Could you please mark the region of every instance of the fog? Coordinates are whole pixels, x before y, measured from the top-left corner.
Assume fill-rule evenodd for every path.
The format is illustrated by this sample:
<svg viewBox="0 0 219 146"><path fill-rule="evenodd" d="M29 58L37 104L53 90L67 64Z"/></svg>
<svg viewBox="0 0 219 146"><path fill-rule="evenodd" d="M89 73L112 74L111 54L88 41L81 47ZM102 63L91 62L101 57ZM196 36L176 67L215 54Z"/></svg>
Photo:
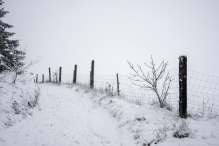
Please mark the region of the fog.
<svg viewBox="0 0 219 146"><path fill-rule="evenodd" d="M181 0L175 1L171 0L157 1L152 1L140 0L136 1L126 0L107 0L85 0L81 1L71 0L36 0L7 0L4 5L5 9L10 12L4 17L3 21L15 27L7 31L17 33L10 39L19 39L21 48L27 47L27 55L29 59L42 58L40 62L30 68L29 71L38 74L48 74L48 67L51 67L52 72L62 65L63 73L72 74L74 65L78 64L78 73L85 74L89 74L91 66L91 60L95 60L95 74L103 75L124 74L129 74L131 70L128 65L127 60L135 64L149 63L151 54L157 65L163 60L169 61L168 69L174 68L178 68L178 57L183 54L187 55L189 69L214 76L219 76L219 18L219 1L215 0L208 1L206 0ZM146 67L144 71L148 71Z"/></svg>

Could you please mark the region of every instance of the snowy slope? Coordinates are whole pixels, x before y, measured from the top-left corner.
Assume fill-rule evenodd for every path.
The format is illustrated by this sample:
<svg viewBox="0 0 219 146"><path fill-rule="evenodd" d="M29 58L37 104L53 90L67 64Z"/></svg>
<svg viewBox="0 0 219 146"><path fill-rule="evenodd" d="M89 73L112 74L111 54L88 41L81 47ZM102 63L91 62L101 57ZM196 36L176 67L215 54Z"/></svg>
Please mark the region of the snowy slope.
<svg viewBox="0 0 219 146"><path fill-rule="evenodd" d="M90 98L93 102L95 106L101 107L108 111L118 122L118 126L120 130L127 129L132 133L132 139L134 139L136 145L153 145L155 144L167 146L172 145L198 145L202 146L211 145L219 145L219 117L217 116L209 117L209 114L199 118L195 117L189 117L185 120L178 117L178 111L170 111L166 109L146 104L140 106L134 103L129 102L120 97L112 96L108 93L104 93L103 91L95 90L90 90L89 87L83 86L79 86L81 87L76 87L76 91L85 92ZM183 138L181 137L186 136Z"/></svg>
<svg viewBox="0 0 219 146"><path fill-rule="evenodd" d="M124 145L131 145L131 136L128 132L122 133L119 131L117 129L118 124L116 120L111 117L107 112L99 108L95 108L90 100L86 94L80 93L62 86L51 85L47 85L43 84L45 85L40 85L42 94L39 103L41 106L41 111L35 110L35 111L32 117L28 117L25 121L19 123L14 126L4 130L0 133L0 137L1 141L0 145L9 146L33 146L37 145L54 146L75 146L79 145L84 146L91 146L106 145L111 144L115 146L123 144Z"/></svg>
<svg viewBox="0 0 219 146"><path fill-rule="evenodd" d="M14 125L15 123L24 119L29 115L32 115L32 110L36 105L39 109L38 102L38 97L40 93L40 92L36 84L32 83L31 79L33 78L33 75L27 73L20 75L18 75L17 80L15 84L11 84L14 77L14 74L10 72L5 72L7 73L0 74L0 131L4 129Z"/></svg>
<svg viewBox="0 0 219 146"><path fill-rule="evenodd" d="M172 111L154 106L145 104L140 106L133 103L130 103L116 96L111 96L111 94L106 94L97 90L91 90L87 87L83 86L73 86L49 84L39 84L41 91L39 103L41 110L35 108L32 115L8 128L0 130L0 145L7 146L43 146L58 146L62 145L77 146L136 146L156 145L165 146L177 146L181 145L190 146L196 145L201 146L219 145L219 119L216 117L212 119L206 119L205 117L195 120L190 117L186 120L178 118L177 113ZM181 138L177 138L173 136L175 133L175 136L183 134L189 137Z"/></svg>

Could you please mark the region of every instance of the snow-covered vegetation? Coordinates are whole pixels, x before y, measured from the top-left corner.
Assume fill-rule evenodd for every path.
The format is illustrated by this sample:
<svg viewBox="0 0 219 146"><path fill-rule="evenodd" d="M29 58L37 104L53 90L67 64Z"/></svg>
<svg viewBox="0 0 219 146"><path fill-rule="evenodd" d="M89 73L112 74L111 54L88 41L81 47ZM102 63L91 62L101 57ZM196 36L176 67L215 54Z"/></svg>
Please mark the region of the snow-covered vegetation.
<svg viewBox="0 0 219 146"><path fill-rule="evenodd" d="M151 62L145 66L149 72L145 72L141 65L135 66L129 62L129 66L134 74L124 75L94 75L94 59L92 63L90 74L77 74L77 65L75 65L74 75L72 79L72 73L64 75L61 71L70 62L86 62L87 56L83 53L97 52L97 56L92 53L92 58L111 60L102 62L103 68L99 66L105 73L109 73L109 64L115 65L113 71L126 72L123 64L118 65L124 58L120 55L126 53L125 58L130 58L136 61L147 59L148 52L162 55L155 58L165 57L170 54L176 56L177 51L167 51L167 48L175 48L180 44L187 44L187 47L181 45L180 51L184 48L188 48L188 54L193 54L191 48L201 48L206 50L206 42L201 40L206 36L213 40L219 40L215 36L201 32L196 24L202 24L216 30L210 26L217 23L204 18L201 12L193 18L200 18L201 21L190 21L191 17L174 11L181 7L170 5L174 10L161 8L155 5L140 3L132 8L121 2L123 9L116 3L117 8L110 4L87 5L62 2L56 6L50 3L44 5L46 11L40 11L42 15L33 18L34 10L39 10L29 5L23 4L28 10L18 14L22 8L15 4L11 5L11 10L15 10L17 19L22 27L17 28L26 36L19 38L23 41L30 35L31 39L28 45L32 46L34 55L43 52L35 49L43 49L46 55L44 65L48 65L49 57L49 66L53 68L57 65L57 58L62 66L51 75L49 67L50 80L44 80L44 74L42 74L42 82L38 79L38 75L45 66L38 67L36 76L31 73L27 73L29 67L39 62L41 59L27 61L26 50L21 48L19 40L9 39L16 34L9 29L14 27L6 22L11 22L15 17L11 16L8 20L3 18L8 12L3 8L4 1L0 0L0 120L0 146L98 146L150 146L154 145L165 146L194 146L219 146L219 87L219 78L194 71L187 67L187 56L183 55L179 57L179 67L170 70L166 70L168 63L163 61L156 67L151 55ZM75 25L69 25L71 20L66 23L66 31L69 27L79 30L79 34L73 29L74 33L68 32L74 36L69 37L67 33L63 35L62 31L55 31L60 39L53 35L53 29L57 28L52 19L42 23L35 18L39 18L44 21L54 16L56 10L62 16L60 11L70 15ZM28 20L31 30L39 30L39 24L48 24L45 31L40 28L40 33L31 31L24 25ZM197 62L195 66L206 69L201 59L190 57ZM158 9L162 10L162 14L169 17L169 12L175 15L167 19L160 15ZM164 21L173 19L174 25L170 23L162 23L162 28L159 23ZM65 18L60 21L59 17L54 17L56 21L65 25ZM191 11L187 11L189 15L197 12L192 4ZM188 22L191 29L174 24L184 24ZM172 26L179 26L174 28L174 32L183 37L171 34ZM60 47L61 42L54 42L54 40L64 40L65 45ZM207 48L216 48L215 43L211 41L212 46L207 46ZM124 30L124 35L131 34L126 37L117 34ZM48 33L53 41L37 38L47 38ZM200 25L200 30L210 30ZM206 17L210 18L207 11L203 11ZM207 51L217 55L216 50ZM153 22L149 24L145 27L144 22ZM69 39L73 38L76 43L72 43ZM150 21L153 17L158 23ZM106 36L111 29L110 38ZM52 48L52 57L50 52L47 48ZM113 14L108 10L112 6ZM208 9L200 7L195 6L201 10ZM108 26L101 22L110 22ZM200 35L202 39L197 39L196 35ZM70 8L61 5L66 3ZM185 31L188 36L181 35ZM32 38L38 34L41 36L35 38ZM169 46L165 43L171 40ZM177 40L171 39L174 35ZM67 41L62 37L67 36ZM136 15L138 19L132 19ZM115 22L117 28L113 28ZM142 10L153 10L157 12ZM97 46L92 48L86 46ZM179 4L184 9L182 3ZM188 32L193 32L190 36ZM72 52L69 48L74 48ZM81 9L73 8L75 6ZM193 22L195 26L191 27ZM98 38L95 36L104 36ZM96 14L100 13L101 17ZM42 6L39 2L41 10ZM75 10L73 12L67 10ZM168 14L164 10L168 10ZM118 20L115 16L119 16ZM131 3L126 3L131 6Z"/></svg>
<svg viewBox="0 0 219 146"><path fill-rule="evenodd" d="M0 35L0 131L11 126L25 118L29 115L32 115L32 110L36 105L40 109L38 102L40 91L38 87L34 85L32 81L33 75L25 71L31 66L39 61L41 59L37 59L33 61L27 61L26 54L26 49L19 48L19 40L11 40L10 37L16 34L12 32L8 32L8 29L12 28L13 26L2 21L2 19L9 12L4 9L3 5L4 1L0 0L0 19L1 17L0 26L1 30Z"/></svg>
<svg viewBox="0 0 219 146"><path fill-rule="evenodd" d="M193 116L188 117L187 119L183 119L179 117L178 111L171 111L165 108L159 108L159 104L151 105L153 104L145 104L139 105L138 102L130 102L124 98L120 97L108 90L99 89L95 89L91 90L88 85L84 84L78 84L72 88L77 92L82 92L86 93L88 97L93 101L94 107L101 107L108 112L114 118L118 121L118 129L123 130L127 129L132 135L134 140L134 144L138 145L142 145L146 146L155 144L164 145L192 145L196 142L196 145L215 145L219 144L219 117L215 116L210 118L208 114L202 116L198 118ZM69 85L70 89L73 86Z"/></svg>
<svg viewBox="0 0 219 146"><path fill-rule="evenodd" d="M89 85L77 83L77 84L61 84L45 83L36 84L27 81L32 78L32 74L26 74L19 76L16 84L12 84L12 75L1 75L1 102L0 106L1 110L1 123L0 144L5 145L14 145L18 146L31 145L73 145L94 146L98 145L103 146L107 145L126 146L144 146L159 145L163 146L176 145L198 145L202 146L219 144L219 118L216 116L209 118L205 115L198 118L191 115L186 119L180 119L176 110L171 111L165 108L160 108L159 104L154 104L146 103L140 104L134 101L131 102L122 96L119 96L107 87L90 89ZM33 106L38 107L33 110Z"/></svg>
<svg viewBox="0 0 219 146"><path fill-rule="evenodd" d="M12 126L19 121L20 121L30 115L32 115L32 109L37 106L40 109L38 102L40 93L40 89L38 88L36 84L33 84L32 79L34 77L33 75L29 73L25 73L17 77L17 81L15 85L13 83L15 76L16 75L12 72L5 72L1 74L0 75L0 130Z"/></svg>

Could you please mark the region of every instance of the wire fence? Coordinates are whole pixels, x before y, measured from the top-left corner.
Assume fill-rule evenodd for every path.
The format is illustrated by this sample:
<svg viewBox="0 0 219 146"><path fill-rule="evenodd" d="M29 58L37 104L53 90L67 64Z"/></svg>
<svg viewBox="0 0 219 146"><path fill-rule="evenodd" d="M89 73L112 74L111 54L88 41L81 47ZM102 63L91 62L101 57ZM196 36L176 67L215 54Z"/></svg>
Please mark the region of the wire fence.
<svg viewBox="0 0 219 146"><path fill-rule="evenodd" d="M211 112L215 112L218 113L219 109L219 77L215 77L210 75L208 75L194 71L190 69L188 69L187 94L188 98L187 99L188 106L188 110L193 111Z"/></svg>
<svg viewBox="0 0 219 146"><path fill-rule="evenodd" d="M219 109L219 77L215 77L197 72L187 68L187 109L188 113L193 113L199 112L206 113L204 112L218 113ZM158 99L156 94L150 89L144 89L137 86L133 84L133 81L130 80L131 75L125 75L119 74L119 83L120 97L126 100L143 104L145 103L154 104L158 103ZM166 102L168 106L172 109L179 110L179 68L175 68L166 71L173 80L170 87L168 97L167 95ZM94 88L100 88L104 90L109 90L116 93L117 91L117 79L116 75L94 75ZM87 84L89 87L90 83L90 74L77 74L77 83ZM73 74L62 74L62 83L73 83ZM162 80L157 84L158 92L162 92L163 81ZM147 85L147 83L138 77L139 82L134 82L140 85ZM56 81L57 76L52 76L52 81ZM45 76L45 80L49 78L48 76Z"/></svg>

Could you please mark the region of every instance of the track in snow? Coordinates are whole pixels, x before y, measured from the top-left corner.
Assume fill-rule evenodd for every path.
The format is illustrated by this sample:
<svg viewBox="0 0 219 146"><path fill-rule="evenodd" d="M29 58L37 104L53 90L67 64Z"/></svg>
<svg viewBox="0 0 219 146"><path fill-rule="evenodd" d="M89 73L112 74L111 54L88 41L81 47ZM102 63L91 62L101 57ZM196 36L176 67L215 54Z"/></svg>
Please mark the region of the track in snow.
<svg viewBox="0 0 219 146"><path fill-rule="evenodd" d="M33 116L28 116L28 118L23 120L19 123L17 123L13 126L0 132L1 141L5 141L0 143L6 146L62 146L78 146L76 145L85 146L114 146L127 145L121 141L125 141L123 135L117 128L118 125L116 120L111 117L107 112L100 108L94 108L92 102L83 93L79 93L74 90L65 87L61 87L50 85L43 84L39 85L42 93L40 96L39 104L41 108L40 111L36 109L34 111Z"/></svg>

